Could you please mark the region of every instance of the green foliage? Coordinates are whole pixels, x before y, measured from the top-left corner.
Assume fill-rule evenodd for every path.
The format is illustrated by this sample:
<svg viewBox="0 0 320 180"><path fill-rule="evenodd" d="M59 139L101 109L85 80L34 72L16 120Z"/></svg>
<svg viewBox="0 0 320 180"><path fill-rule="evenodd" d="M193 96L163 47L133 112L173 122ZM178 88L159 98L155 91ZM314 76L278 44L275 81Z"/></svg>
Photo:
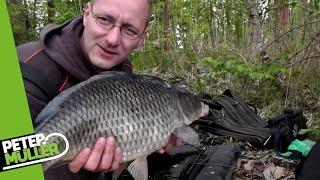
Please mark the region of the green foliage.
<svg viewBox="0 0 320 180"><path fill-rule="evenodd" d="M29 14L27 9L25 9L25 5L21 3L14 3L16 4L11 3L13 4L8 4L8 8L11 24L11 25L15 39L15 44L18 45L27 42L35 40L37 38L37 34L32 26L33 26L32 21L28 21L27 17L28 17L32 14Z"/></svg>
<svg viewBox="0 0 320 180"><path fill-rule="evenodd" d="M265 0L259 1L227 0L223 1L217 0L172 0L168 1L157 0L153 2L153 12L154 20L150 25L147 38L143 47L137 50L130 56L136 71L144 72L169 78L177 78L194 91L205 91L215 95L227 88L232 89L236 93L256 103L258 107L264 107L276 102L271 109L279 109L285 105L298 106L308 110L320 118L320 114L316 113L320 107L319 99L320 89L320 80L319 46L320 12L320 0L302 1L278 1L279 3ZM48 0L42 1L30 0L26 1L18 0L10 2L8 7L14 36L17 45L38 39L39 32L48 22L49 14L54 15L52 22L60 24L80 14L84 5L88 0L54 0L55 4L54 8L48 9L47 4ZM260 53L255 50L253 40L254 25L251 21L252 17L251 10L254 6L247 2L255 2L257 11L259 15L263 36L262 49L269 58L265 61L261 61ZM289 22L285 25L279 24L279 11L287 2L289 6ZM165 15L164 8L166 2L170 10ZM165 17L169 17L169 22L165 24ZM169 46L165 50L165 44Z"/></svg>
<svg viewBox="0 0 320 180"><path fill-rule="evenodd" d="M243 37L243 16L242 11L237 11L235 15L235 25L234 23L236 35L237 41L237 42L239 45Z"/></svg>
<svg viewBox="0 0 320 180"><path fill-rule="evenodd" d="M320 128L314 127L312 128L306 129L302 129L297 133L300 135L304 135L309 139L313 140L314 141L319 141L320 139Z"/></svg>
<svg viewBox="0 0 320 180"><path fill-rule="evenodd" d="M60 16L58 16L55 18L53 23L57 24L61 24L68 20L69 20L75 17L77 15L73 12L67 12L65 13L64 13Z"/></svg>
<svg viewBox="0 0 320 180"><path fill-rule="evenodd" d="M250 79L254 81L260 80L275 80L275 78L276 74L281 73L288 73L288 69L284 67L274 63L264 62L257 62L259 63L251 62L247 63L242 60L239 59L229 60L214 59L210 57L206 57L201 61L204 67L209 68L208 72L207 72L203 75L207 78L212 78L216 76L220 76L225 77L228 75L236 76L241 77L245 79Z"/></svg>
<svg viewBox="0 0 320 180"><path fill-rule="evenodd" d="M56 15L53 22L57 24L61 24L64 22L73 18L81 13L80 9L82 8L80 7L84 6L84 2L83 2L79 5L77 2L78 1L72 1L56 0L56 6L55 10L57 14Z"/></svg>

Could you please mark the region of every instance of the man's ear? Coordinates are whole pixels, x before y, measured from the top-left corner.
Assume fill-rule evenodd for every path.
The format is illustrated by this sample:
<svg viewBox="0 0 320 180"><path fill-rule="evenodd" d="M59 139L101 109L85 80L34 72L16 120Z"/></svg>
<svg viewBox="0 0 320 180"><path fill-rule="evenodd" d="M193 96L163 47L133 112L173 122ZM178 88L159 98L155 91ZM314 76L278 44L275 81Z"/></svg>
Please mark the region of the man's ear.
<svg viewBox="0 0 320 180"><path fill-rule="evenodd" d="M85 27L86 25L87 24L91 9L91 4L89 1L87 4L86 2L85 10L83 16L83 23Z"/></svg>
<svg viewBox="0 0 320 180"><path fill-rule="evenodd" d="M148 26L142 34L140 39L139 40L138 44L136 48L138 48L142 46L147 35L148 31Z"/></svg>

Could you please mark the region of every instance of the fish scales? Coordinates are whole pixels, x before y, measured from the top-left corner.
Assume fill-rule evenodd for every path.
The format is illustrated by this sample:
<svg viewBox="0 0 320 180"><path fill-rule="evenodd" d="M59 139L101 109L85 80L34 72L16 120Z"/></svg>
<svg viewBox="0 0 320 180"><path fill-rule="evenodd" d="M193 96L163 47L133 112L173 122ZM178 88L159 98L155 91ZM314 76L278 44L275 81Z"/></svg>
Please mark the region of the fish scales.
<svg viewBox="0 0 320 180"><path fill-rule="evenodd" d="M175 127L174 121L165 121L169 117L177 120L178 117L172 105L176 107L175 101L171 101L174 96L163 84L149 82L136 85L132 78L127 83L125 79L120 79L108 85L104 80L91 86L86 86L81 93L76 92L70 95L70 99L64 103L66 108L61 110L62 112L55 117L51 118L51 121L39 131L49 134L49 130L62 132L70 139L71 143L79 141L80 137L84 136L82 143L83 147L92 145L89 140L95 139L102 135L114 135L118 142L124 153L124 161L133 159L131 157L127 157L125 152L133 151L129 154L139 153L141 147L149 147L144 145L153 141L162 142L157 148L161 148L168 137L173 131L172 127ZM157 128L151 128L157 123L165 127L162 132ZM70 149L70 151L78 152L82 147ZM156 132L156 137L147 140L154 132ZM118 120L128 119L129 124ZM134 138L126 138L127 134L131 134ZM90 94L90 98L86 98L85 94ZM125 101L124 97L128 97L129 101ZM100 121L105 118L109 121ZM85 106L85 104L91 104L91 106ZM131 146L136 143L139 146ZM115 108L104 108L110 106ZM134 113L134 116L127 115ZM154 103L154 101L159 101L159 103ZM74 146L71 144L71 148ZM149 151L155 151L153 149Z"/></svg>
<svg viewBox="0 0 320 180"><path fill-rule="evenodd" d="M54 132L58 132L63 134L67 137L70 147L68 153L61 159L45 163L45 169L73 159L77 153L85 147L92 147L97 138L103 136L114 136L123 153L124 157L123 162L138 159L151 153L166 145L172 133L174 133L183 140L191 144L198 144L198 136L186 126L198 118L204 111L209 111L194 95L184 90L179 89L156 77L116 72L107 72L93 77L64 91L46 106L36 119L37 122L42 122L36 129L37 133L43 133L47 135ZM146 175L147 171L139 169L131 169L136 166L135 160L132 167L128 167L129 172L135 177L146 179ZM50 139L60 145L60 149L64 149L66 144L59 138ZM192 141L188 141L188 137L192 137ZM187 131L192 135L185 135Z"/></svg>

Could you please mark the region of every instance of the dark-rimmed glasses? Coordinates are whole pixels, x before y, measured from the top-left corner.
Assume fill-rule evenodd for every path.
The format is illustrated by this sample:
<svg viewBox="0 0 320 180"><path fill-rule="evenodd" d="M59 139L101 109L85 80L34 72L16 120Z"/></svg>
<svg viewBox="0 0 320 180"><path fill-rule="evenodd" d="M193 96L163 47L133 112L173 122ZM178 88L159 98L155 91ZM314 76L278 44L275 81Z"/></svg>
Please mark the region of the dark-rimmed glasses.
<svg viewBox="0 0 320 180"><path fill-rule="evenodd" d="M136 28L130 25L117 25L117 23L115 19L113 17L109 16L103 16L95 15L93 12L93 7L91 3L91 11L92 15L95 19L97 25L106 30L109 31L115 27L119 27L122 36L129 39L134 40L138 38L141 38L143 33L139 33L139 30Z"/></svg>

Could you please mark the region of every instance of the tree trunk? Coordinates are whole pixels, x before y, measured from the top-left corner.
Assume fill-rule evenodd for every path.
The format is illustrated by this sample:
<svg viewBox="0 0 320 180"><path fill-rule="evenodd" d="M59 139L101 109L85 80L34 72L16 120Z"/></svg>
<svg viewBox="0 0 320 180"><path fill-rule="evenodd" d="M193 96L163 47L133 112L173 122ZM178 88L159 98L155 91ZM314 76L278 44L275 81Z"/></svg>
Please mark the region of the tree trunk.
<svg viewBox="0 0 320 180"><path fill-rule="evenodd" d="M282 25L287 25L289 21L289 6L287 1L285 2L283 3L285 4L282 4L279 11L280 11L279 20L279 24Z"/></svg>
<svg viewBox="0 0 320 180"><path fill-rule="evenodd" d="M48 13L47 11L48 15L47 13L48 17L48 23L53 23L54 21L55 16L56 12L55 7L55 0L49 0L47 1L48 9Z"/></svg>
<svg viewBox="0 0 320 180"><path fill-rule="evenodd" d="M254 0L248 0L247 3L249 8L250 16L250 21L252 25L252 34L253 48L256 55L255 57L258 57L259 54L259 57L263 49L264 44L263 41L263 35L262 26L260 21L259 8L257 2Z"/></svg>
<svg viewBox="0 0 320 180"><path fill-rule="evenodd" d="M170 16L169 12L170 14L169 9L169 0L165 0L164 9L164 27L163 25L164 32L164 48L165 50L169 50L168 34L169 30L168 31L169 25Z"/></svg>
<svg viewBox="0 0 320 180"><path fill-rule="evenodd" d="M209 41L210 39L209 45L215 44L215 43L211 41L214 41L215 38L214 27L215 29L214 24L215 24L214 21L213 7L213 3L212 0L209 0L209 10L210 18L208 18L209 22L210 32L209 37L210 37Z"/></svg>
<svg viewBox="0 0 320 180"><path fill-rule="evenodd" d="M31 27L32 29L30 20L29 15L29 11L27 10L29 10L27 2L27 0L23 0L23 7L24 7L23 9L24 13L23 11L24 16L25 20L24 18L24 23L27 31L29 31L29 30Z"/></svg>

